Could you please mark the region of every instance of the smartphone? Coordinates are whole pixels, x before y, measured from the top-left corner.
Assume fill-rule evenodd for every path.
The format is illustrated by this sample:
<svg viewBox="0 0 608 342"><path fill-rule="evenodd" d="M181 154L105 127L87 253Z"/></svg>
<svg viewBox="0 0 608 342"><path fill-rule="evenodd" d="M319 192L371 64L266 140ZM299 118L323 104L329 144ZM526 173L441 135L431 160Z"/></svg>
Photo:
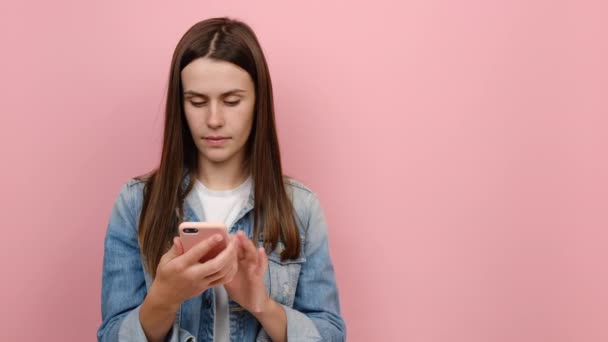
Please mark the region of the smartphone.
<svg viewBox="0 0 608 342"><path fill-rule="evenodd" d="M216 234L220 234L223 238L218 244L200 259L200 262L205 262L217 256L221 251L227 247L229 237L228 236L227 228L224 223L216 222L183 222L178 227L180 238L184 249L184 253L200 242Z"/></svg>

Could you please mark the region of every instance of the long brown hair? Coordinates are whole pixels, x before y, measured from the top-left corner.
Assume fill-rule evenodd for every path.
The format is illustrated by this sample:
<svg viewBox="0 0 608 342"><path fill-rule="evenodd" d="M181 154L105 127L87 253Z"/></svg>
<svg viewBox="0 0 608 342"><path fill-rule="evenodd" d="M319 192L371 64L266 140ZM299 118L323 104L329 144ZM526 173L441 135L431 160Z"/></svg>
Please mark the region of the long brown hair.
<svg viewBox="0 0 608 342"><path fill-rule="evenodd" d="M285 181L282 171L278 140L275 123L272 86L267 64L259 43L252 29L242 21L226 18L212 18L197 23L186 32L177 45L172 58L167 95L163 144L160 165L150 173L138 178L145 181L144 198L139 224L139 240L147 271L154 277L161 257L170 245L183 215L183 201L194 185L198 159L198 152L189 130L183 107L182 69L197 58L207 57L232 63L247 71L254 83L256 97L252 130L245 147L246 155L243 167L248 169L252 174L254 197L254 240L256 244L259 233L263 233L264 247L273 251L281 240L286 248L280 253L283 260L296 258L300 253L300 236L296 226L293 205L286 192ZM191 176L188 184L182 188L183 176Z"/></svg>

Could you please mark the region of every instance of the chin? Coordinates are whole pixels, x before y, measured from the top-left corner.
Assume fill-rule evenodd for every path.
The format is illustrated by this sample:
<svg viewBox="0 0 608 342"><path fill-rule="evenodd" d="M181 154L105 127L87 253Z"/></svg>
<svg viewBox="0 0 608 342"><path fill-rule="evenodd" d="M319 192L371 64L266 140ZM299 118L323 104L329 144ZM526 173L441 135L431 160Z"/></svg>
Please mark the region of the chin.
<svg viewBox="0 0 608 342"><path fill-rule="evenodd" d="M205 160L207 160L214 163L221 163L225 162L229 160L234 156L233 154L219 153L213 153L209 154L203 154L204 161Z"/></svg>

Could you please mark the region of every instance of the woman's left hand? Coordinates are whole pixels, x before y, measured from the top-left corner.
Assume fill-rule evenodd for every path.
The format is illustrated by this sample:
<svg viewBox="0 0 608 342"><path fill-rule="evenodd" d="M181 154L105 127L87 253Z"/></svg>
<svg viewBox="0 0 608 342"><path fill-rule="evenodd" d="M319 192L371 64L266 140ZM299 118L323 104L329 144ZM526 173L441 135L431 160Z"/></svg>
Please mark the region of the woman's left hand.
<svg viewBox="0 0 608 342"><path fill-rule="evenodd" d="M224 284L225 289L232 300L254 315L265 312L266 308L271 304L271 300L264 283L264 275L268 267L268 258L263 247L256 249L252 241L248 239L242 231L238 231L235 237L238 239L238 271L231 282Z"/></svg>

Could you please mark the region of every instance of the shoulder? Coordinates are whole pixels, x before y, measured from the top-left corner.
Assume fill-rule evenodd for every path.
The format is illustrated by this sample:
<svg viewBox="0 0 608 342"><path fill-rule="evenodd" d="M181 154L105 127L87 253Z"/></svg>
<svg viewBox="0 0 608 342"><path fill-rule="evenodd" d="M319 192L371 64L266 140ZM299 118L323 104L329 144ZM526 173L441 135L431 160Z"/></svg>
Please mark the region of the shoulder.
<svg viewBox="0 0 608 342"><path fill-rule="evenodd" d="M131 216L136 217L141 209L142 204L143 200L143 191L146 184L145 180L137 178L132 178L124 182L123 182L116 199L115 204L117 207L128 210Z"/></svg>
<svg viewBox="0 0 608 342"><path fill-rule="evenodd" d="M146 182L146 180L139 178L132 178L128 180L127 180L124 186L132 190L135 190L139 188L143 188L145 186Z"/></svg>
<svg viewBox="0 0 608 342"><path fill-rule="evenodd" d="M301 205L308 204L312 199L316 198L316 194L310 187L306 185L302 182L291 177L284 176L284 181L286 190L294 205Z"/></svg>
<svg viewBox="0 0 608 342"><path fill-rule="evenodd" d="M135 200L143 195L143 191L146 185L146 181L138 178L132 178L124 182L120 191L120 195L127 198L131 201Z"/></svg>
<svg viewBox="0 0 608 342"><path fill-rule="evenodd" d="M290 188L289 190L300 193L300 195L305 195L314 194L314 192L307 186L300 181L295 179L291 177L285 176L284 181L288 188Z"/></svg>
<svg viewBox="0 0 608 342"><path fill-rule="evenodd" d="M292 201L294 209L302 226L307 227L310 220L311 215L313 215L314 208L318 205L318 198L316 193L311 188L300 181L286 176L285 179L286 190Z"/></svg>

